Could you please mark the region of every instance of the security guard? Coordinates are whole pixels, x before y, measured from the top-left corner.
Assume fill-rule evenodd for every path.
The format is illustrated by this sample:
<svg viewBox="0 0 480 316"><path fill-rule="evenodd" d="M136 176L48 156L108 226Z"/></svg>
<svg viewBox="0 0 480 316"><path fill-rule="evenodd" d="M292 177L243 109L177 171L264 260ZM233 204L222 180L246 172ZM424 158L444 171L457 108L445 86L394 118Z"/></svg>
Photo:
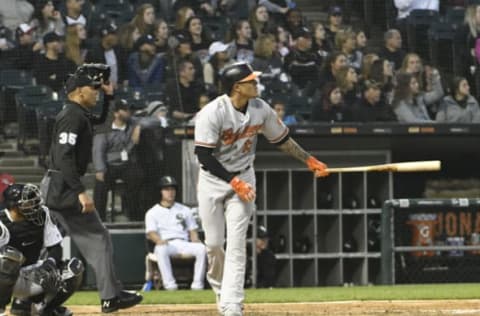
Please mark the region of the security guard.
<svg viewBox="0 0 480 316"><path fill-rule="evenodd" d="M96 274L97 287L101 295L102 312L107 313L136 305L143 299L138 293L123 291L120 283L116 278L113 259L113 252L111 238L107 229L103 226L92 199L86 192L85 188L80 179L85 173L92 156L93 129L92 124L105 122L109 104L113 99L113 85L108 82L110 71L108 66L103 64L85 64L78 67L75 73L67 80L65 88L67 93L68 99L62 111L57 115L54 128L49 160L49 169L42 182L42 189L47 205L59 222L66 230ZM104 91L104 105L102 116L98 119L92 116L90 110L96 105L100 90Z"/></svg>

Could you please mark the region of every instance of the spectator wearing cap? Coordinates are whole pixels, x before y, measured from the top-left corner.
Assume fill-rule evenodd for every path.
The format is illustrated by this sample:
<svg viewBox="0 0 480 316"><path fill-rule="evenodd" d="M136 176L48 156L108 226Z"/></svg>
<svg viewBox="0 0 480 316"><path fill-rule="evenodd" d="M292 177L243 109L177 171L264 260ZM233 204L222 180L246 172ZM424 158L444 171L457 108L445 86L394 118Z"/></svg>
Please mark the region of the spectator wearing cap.
<svg viewBox="0 0 480 316"><path fill-rule="evenodd" d="M204 28L203 29L202 20L198 16L194 16L189 18L186 22L185 27L185 34L189 35L192 50L193 54L199 58L202 64L205 64L209 59L208 49L212 41L210 37Z"/></svg>
<svg viewBox="0 0 480 316"><path fill-rule="evenodd" d="M87 50L84 43L86 38L86 32L85 27L81 24L76 24L74 25L69 25L67 28L65 40L65 50L64 48L66 58L74 63L78 66L84 63L87 52Z"/></svg>
<svg viewBox="0 0 480 316"><path fill-rule="evenodd" d="M252 29L249 21L245 20L238 20L232 27L230 36L233 40L230 44L231 49L231 53L232 58L238 62L246 62L250 63L253 62L254 55L253 46L252 33Z"/></svg>
<svg viewBox="0 0 480 316"><path fill-rule="evenodd" d="M126 64L127 58L125 50L119 45L118 30L117 25L112 21L107 21L100 29L100 40L90 48L86 57L85 61L89 63L101 63L109 65L111 70L110 80L116 88L127 79L127 69Z"/></svg>
<svg viewBox="0 0 480 316"><path fill-rule="evenodd" d="M65 24L62 17L61 13L55 9L53 1L49 0L41 0L37 1L36 0L35 9L30 25L36 28L36 41L41 43L43 36L50 32L54 32L60 35L65 35Z"/></svg>
<svg viewBox="0 0 480 316"><path fill-rule="evenodd" d="M65 16L65 23L68 27L68 25L77 24L82 24L87 27L87 21L86 17L82 14L83 6L85 4L85 0L65 0L66 13Z"/></svg>
<svg viewBox="0 0 480 316"><path fill-rule="evenodd" d="M40 44L34 42L34 37L35 29L28 24L22 23L15 31L16 42L16 46L12 51L12 55L14 59L14 64L15 68L25 70L31 70L35 59L39 55L37 55L43 46Z"/></svg>
<svg viewBox="0 0 480 316"><path fill-rule="evenodd" d="M178 65L180 61L186 59L193 63L195 70L195 80L200 83L204 82L203 81L203 66L199 58L193 54L191 42L188 36L185 32L178 32L172 38L169 43L170 49L167 55L167 61L166 74L165 78L175 78L178 74Z"/></svg>
<svg viewBox="0 0 480 316"><path fill-rule="evenodd" d="M256 240L255 244L256 248L257 262L257 287L262 288L269 288L275 286L276 276L276 259L275 255L269 246L269 237L268 232L264 226L259 226L257 229Z"/></svg>
<svg viewBox="0 0 480 316"><path fill-rule="evenodd" d="M229 52L229 45L219 41L215 41L210 45L209 50L209 62L206 63L203 68L204 83L207 90L217 93L220 91L220 84L219 75L222 68L234 62L231 58Z"/></svg>
<svg viewBox="0 0 480 316"><path fill-rule="evenodd" d="M131 53L128 59L128 74L129 86L137 90L140 90L148 85L158 85L163 81L164 67L164 63L163 58L157 55L154 37L148 34L139 38L135 44L135 52Z"/></svg>
<svg viewBox="0 0 480 316"><path fill-rule="evenodd" d="M0 16L3 17L3 25L7 27L13 33L20 24L29 22L31 18L34 11L34 7L29 1L25 0L1 0L0 5Z"/></svg>
<svg viewBox="0 0 480 316"><path fill-rule="evenodd" d="M352 120L358 122L380 122L395 121L395 115L392 110L391 107L386 105L381 98L382 90L382 84L376 81L366 80L362 87L362 96L352 108Z"/></svg>
<svg viewBox="0 0 480 316"><path fill-rule="evenodd" d="M327 39L329 42L331 47L335 47L335 38L336 34L343 26L343 11L341 7L339 6L331 6L328 11L328 19L327 24L325 29L326 31Z"/></svg>
<svg viewBox="0 0 480 316"><path fill-rule="evenodd" d="M61 53L62 49L62 40L60 36L53 32L46 34L43 38L45 53L39 57L37 62L34 63L33 70L33 74L38 84L42 84L48 86L57 92L62 89L68 74L73 72L75 68L75 64L65 58L65 56Z"/></svg>
<svg viewBox="0 0 480 316"><path fill-rule="evenodd" d="M94 194L94 202L101 218L105 221L106 215L106 208L108 192L113 186L116 179L122 179L126 186L125 194L122 197L122 205L127 211L128 219L135 221L143 220L144 210L139 202L143 175L143 171L138 163L136 149L140 139L141 129L137 122L132 119L130 106L126 100L120 99L115 101L113 112L113 120L110 129L103 133L95 135L93 142L93 162L96 174Z"/></svg>
<svg viewBox="0 0 480 316"><path fill-rule="evenodd" d="M391 62L394 69L397 70L401 68L404 58L406 54L402 47L402 37L400 32L396 29L390 29L385 32L384 37L384 46L380 50L378 55L382 58L386 59Z"/></svg>
<svg viewBox="0 0 480 316"><path fill-rule="evenodd" d="M286 73L290 75L292 82L296 84L300 88L311 87L316 86L318 78L319 70L321 65L321 61L317 54L311 50L312 40L311 34L309 29L303 27L292 31L292 38L294 41L294 45L289 54L285 57L284 66Z"/></svg>
<svg viewBox="0 0 480 316"><path fill-rule="evenodd" d="M186 121L193 117L198 110L198 97L203 91L202 84L195 80L195 69L193 63L187 59L182 59L178 65L178 74L177 78L169 79L166 84L166 90L167 104L170 108L170 112L172 113L172 117L177 120Z"/></svg>

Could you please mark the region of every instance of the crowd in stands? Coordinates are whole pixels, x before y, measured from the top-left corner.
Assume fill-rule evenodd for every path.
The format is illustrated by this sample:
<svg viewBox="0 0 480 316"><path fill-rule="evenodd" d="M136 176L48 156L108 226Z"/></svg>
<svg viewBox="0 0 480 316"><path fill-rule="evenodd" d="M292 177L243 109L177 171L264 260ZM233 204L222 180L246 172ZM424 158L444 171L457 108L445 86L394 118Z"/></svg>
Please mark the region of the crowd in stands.
<svg viewBox="0 0 480 316"><path fill-rule="evenodd" d="M78 66L87 62L107 63L111 68L111 80L117 90L132 90L137 92L156 91L158 99L167 105L169 121L183 124L192 120L199 108L201 98L209 100L222 93L219 77L222 68L234 62L245 61L251 63L255 69L263 72L259 86L266 101L284 104L289 124L305 122L366 122L387 121L410 122L478 122L480 109L476 100L478 83L477 66L480 55L480 21L479 17L480 5L470 2L468 6L462 1L447 1L441 6L440 1L400 0L393 1L398 13L395 26L384 30L383 45L371 46L365 29L347 23L344 8L334 4L327 9L325 21L310 23L303 15L302 9L291 0L240 1L176 0L133 0L127 1L95 0L3 0L1 7L0 55L3 67L11 67L32 72L37 84L45 85L61 94L66 77ZM436 14L455 9L464 12L464 20L455 25L457 46L463 64L456 73L443 73L424 56L408 45L409 18L412 12L427 10Z"/></svg>

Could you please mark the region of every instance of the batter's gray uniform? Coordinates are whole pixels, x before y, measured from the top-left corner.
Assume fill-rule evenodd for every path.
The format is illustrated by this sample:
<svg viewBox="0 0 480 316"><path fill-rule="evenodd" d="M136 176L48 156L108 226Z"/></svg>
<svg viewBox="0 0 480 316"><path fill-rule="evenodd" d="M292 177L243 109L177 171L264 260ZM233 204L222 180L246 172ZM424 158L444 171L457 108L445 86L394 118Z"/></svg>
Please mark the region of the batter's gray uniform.
<svg viewBox="0 0 480 316"><path fill-rule="evenodd" d="M207 278L216 294L220 296L220 307L236 304L242 305L244 298L244 284L246 253L246 234L248 227L249 219L253 212L253 202L244 202L235 193L229 183L213 175L208 171L200 169L197 193L199 212L205 233L205 240L209 263ZM272 143L281 142L288 134L288 129L277 117L275 113L266 102L258 98L250 99L245 113L236 110L227 95L222 95L208 104L198 113L195 128L195 145L214 149L213 155L223 166L226 170L232 173L237 173L239 178L255 187L255 176L253 166L258 133L262 133ZM226 250L224 252L225 234L226 225Z"/></svg>

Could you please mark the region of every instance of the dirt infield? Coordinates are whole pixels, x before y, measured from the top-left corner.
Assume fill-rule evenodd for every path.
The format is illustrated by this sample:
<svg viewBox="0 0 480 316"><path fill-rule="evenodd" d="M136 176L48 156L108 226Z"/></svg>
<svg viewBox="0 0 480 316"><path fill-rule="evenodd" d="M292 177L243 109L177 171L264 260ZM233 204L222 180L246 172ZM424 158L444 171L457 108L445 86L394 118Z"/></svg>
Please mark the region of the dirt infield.
<svg viewBox="0 0 480 316"><path fill-rule="evenodd" d="M245 307L245 315L252 316L264 316L331 315L356 316L417 315L421 316L458 315L480 315L480 300L430 300L426 301L357 301L310 303L266 304L247 304ZM212 304L194 304L190 305L143 305L127 310L115 313L114 315L147 315L184 316L217 316L216 306ZM101 315L100 310L98 306L70 306L75 315Z"/></svg>

